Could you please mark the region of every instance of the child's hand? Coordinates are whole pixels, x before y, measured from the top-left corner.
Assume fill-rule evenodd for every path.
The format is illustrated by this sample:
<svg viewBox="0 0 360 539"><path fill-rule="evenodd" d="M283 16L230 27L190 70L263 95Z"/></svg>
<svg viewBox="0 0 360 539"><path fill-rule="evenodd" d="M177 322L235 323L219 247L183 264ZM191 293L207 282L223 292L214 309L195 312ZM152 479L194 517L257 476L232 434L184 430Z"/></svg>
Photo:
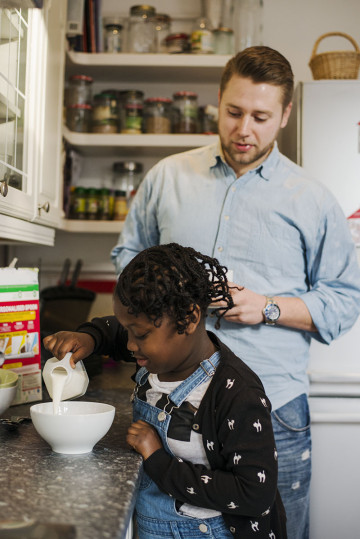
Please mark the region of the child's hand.
<svg viewBox="0 0 360 539"><path fill-rule="evenodd" d="M156 431L153 427L144 421L138 420L129 427L128 432L126 439L127 443L143 456L144 460L146 460L153 453L157 450L163 447L161 440Z"/></svg>
<svg viewBox="0 0 360 539"><path fill-rule="evenodd" d="M73 352L70 361L70 365L75 369L75 363L89 356L93 352L95 345L94 339L88 334L79 332L61 331L46 337L43 340L44 347L60 360L64 357L67 352Z"/></svg>

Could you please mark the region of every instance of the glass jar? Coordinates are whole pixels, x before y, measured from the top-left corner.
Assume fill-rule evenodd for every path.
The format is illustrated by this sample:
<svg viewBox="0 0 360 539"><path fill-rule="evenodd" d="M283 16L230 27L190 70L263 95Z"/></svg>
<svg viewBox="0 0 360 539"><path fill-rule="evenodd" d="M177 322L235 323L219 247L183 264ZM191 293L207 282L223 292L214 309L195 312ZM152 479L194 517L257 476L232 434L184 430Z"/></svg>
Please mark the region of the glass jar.
<svg viewBox="0 0 360 539"><path fill-rule="evenodd" d="M72 131L77 132L90 132L91 119L92 109L91 105L85 104L75 104L67 106L66 111L66 124L68 128Z"/></svg>
<svg viewBox="0 0 360 539"><path fill-rule="evenodd" d="M99 191L99 199L98 218L101 220L108 220L110 217L110 190L106 188L101 188Z"/></svg>
<svg viewBox="0 0 360 539"><path fill-rule="evenodd" d="M97 122L102 120L113 119L117 122L119 121L119 117L118 100L116 94L108 93L101 93L94 96L93 105L93 109L92 116L93 122Z"/></svg>
<svg viewBox="0 0 360 539"><path fill-rule="evenodd" d="M98 189L94 188L90 188L87 190L86 205L86 218L89 220L97 220L98 218L99 202Z"/></svg>
<svg viewBox="0 0 360 539"><path fill-rule="evenodd" d="M197 121L198 111L197 94L193 92L181 91L173 94L174 133L180 133L191 134L197 132Z"/></svg>
<svg viewBox="0 0 360 539"><path fill-rule="evenodd" d="M125 115L124 124L121 130L121 133L126 134L142 134L143 110L143 106L139 104L126 104L125 107Z"/></svg>
<svg viewBox="0 0 360 539"><path fill-rule="evenodd" d="M232 29L223 27L213 30L214 42L214 50L215 54L224 55L230 55L234 54L234 33Z"/></svg>
<svg viewBox="0 0 360 539"><path fill-rule="evenodd" d="M184 33L178 33L174 34L170 34L165 38L165 42L166 52L171 54L184 53L189 51L189 35Z"/></svg>
<svg viewBox="0 0 360 539"><path fill-rule="evenodd" d="M128 104L133 105L139 105L143 106L144 96L144 92L137 90L125 90L119 92L118 100L119 102L119 131L121 132L126 129L126 107Z"/></svg>
<svg viewBox="0 0 360 539"><path fill-rule="evenodd" d="M214 49L213 36L211 26L209 20L205 17L201 17L196 20L190 37L191 51L192 53L201 54L206 54L213 53Z"/></svg>
<svg viewBox="0 0 360 539"><path fill-rule="evenodd" d="M79 104L91 104L92 86L93 81L92 77L87 76L83 75L73 75L69 80L69 86L66 90L65 104L68 106Z"/></svg>
<svg viewBox="0 0 360 539"><path fill-rule="evenodd" d="M130 12L128 32L128 51L135 53L152 53L156 51L155 40L155 23L153 19L156 12L155 8L149 5L137 5L130 8Z"/></svg>
<svg viewBox="0 0 360 539"><path fill-rule="evenodd" d="M140 184L142 177L143 167L141 163L137 162L129 161L123 162L115 162L113 165L113 186L115 190L119 190L125 192L127 204L129 209L132 200Z"/></svg>
<svg viewBox="0 0 360 539"><path fill-rule="evenodd" d="M157 14L152 18L155 25L155 53L165 53L167 52L165 40L168 35L170 34L171 30L171 19L169 15L163 14Z"/></svg>
<svg viewBox="0 0 360 539"><path fill-rule="evenodd" d="M126 192L121 190L116 190L115 192L114 205L113 220L125 220L126 217L128 212L128 209L126 197Z"/></svg>
<svg viewBox="0 0 360 539"><path fill-rule="evenodd" d="M144 113L144 128L145 133L151 133L160 134L171 133L171 108L172 100L168 98L158 97L146 99Z"/></svg>
<svg viewBox="0 0 360 539"><path fill-rule="evenodd" d="M78 219L81 220L86 219L86 189L82 187L76 187L74 191L73 202L73 208L71 217L74 219Z"/></svg>
<svg viewBox="0 0 360 539"><path fill-rule="evenodd" d="M92 130L91 128L92 133L105 134L113 134L118 132L118 120L110 119L106 119L104 120L100 120L92 123Z"/></svg>
<svg viewBox="0 0 360 539"><path fill-rule="evenodd" d="M122 19L114 18L104 18L104 46L105 52L113 53L117 53L122 52L123 48L123 37L122 33L123 29Z"/></svg>
<svg viewBox="0 0 360 539"><path fill-rule="evenodd" d="M235 6L234 21L236 21L235 34L235 46L236 50L242 50L248 47L262 45L263 17L263 0L241 0L241 2L236 2Z"/></svg>

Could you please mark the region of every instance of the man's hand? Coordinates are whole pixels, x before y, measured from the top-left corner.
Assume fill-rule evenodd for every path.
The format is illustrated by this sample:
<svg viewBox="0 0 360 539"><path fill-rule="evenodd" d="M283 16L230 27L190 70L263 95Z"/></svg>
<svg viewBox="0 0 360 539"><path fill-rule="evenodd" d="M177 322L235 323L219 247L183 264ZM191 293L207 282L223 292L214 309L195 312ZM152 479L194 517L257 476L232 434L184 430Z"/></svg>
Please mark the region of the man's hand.
<svg viewBox="0 0 360 539"><path fill-rule="evenodd" d="M70 365L75 369L75 363L89 356L93 352L95 345L94 339L89 334L78 332L60 331L43 339L43 343L46 350L50 351L54 356L60 360L64 357L67 352L73 352L70 361Z"/></svg>
<svg viewBox="0 0 360 539"><path fill-rule="evenodd" d="M145 461L152 454L157 450L163 447L161 440L156 431L153 427L144 421L138 420L129 427L128 432L126 439L127 443L136 451L142 455Z"/></svg>
<svg viewBox="0 0 360 539"><path fill-rule="evenodd" d="M263 310L265 306L266 300L265 296L256 293L250 290L235 284L236 283L229 282L229 290L234 302L234 306L224 314L223 319L232 322L242 324L253 325L261 323L264 321ZM211 305L217 307L226 306L226 302L217 302Z"/></svg>

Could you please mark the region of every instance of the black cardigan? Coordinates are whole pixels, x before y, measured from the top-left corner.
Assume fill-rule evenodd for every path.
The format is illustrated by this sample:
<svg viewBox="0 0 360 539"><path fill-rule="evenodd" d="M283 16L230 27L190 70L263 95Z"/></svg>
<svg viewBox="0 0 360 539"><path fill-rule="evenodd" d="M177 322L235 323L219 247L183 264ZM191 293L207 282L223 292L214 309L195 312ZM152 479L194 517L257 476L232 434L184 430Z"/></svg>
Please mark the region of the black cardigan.
<svg viewBox="0 0 360 539"><path fill-rule="evenodd" d="M271 419L271 405L265 394L261 381L253 371L213 334L208 335L220 349L221 359L210 385L195 416L194 430L201 433L210 469L172 456L163 449L159 449L144 462L144 469L161 490L169 494L181 502L220 511L233 536L242 539L252 538L283 539L287 537L285 512L277 487L277 457ZM92 335L95 341L95 352L111 355L115 359L132 360L126 347L127 335L114 316L94 319L91 323L84 324L77 330Z"/></svg>

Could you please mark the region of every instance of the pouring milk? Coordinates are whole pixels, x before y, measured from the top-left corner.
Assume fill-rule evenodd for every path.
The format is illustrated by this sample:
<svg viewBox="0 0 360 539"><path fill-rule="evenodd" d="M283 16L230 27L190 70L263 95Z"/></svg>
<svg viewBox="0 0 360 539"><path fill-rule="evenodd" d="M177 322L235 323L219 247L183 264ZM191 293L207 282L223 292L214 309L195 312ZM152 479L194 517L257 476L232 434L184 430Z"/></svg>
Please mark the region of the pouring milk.
<svg viewBox="0 0 360 539"><path fill-rule="evenodd" d="M77 398L83 395L87 389L89 381L84 365L82 361L77 362L74 370L70 365L71 353L67 353L61 361L56 358L50 358L46 363L43 370L43 378L49 394L53 401L53 414L61 414L60 402L64 400Z"/></svg>

